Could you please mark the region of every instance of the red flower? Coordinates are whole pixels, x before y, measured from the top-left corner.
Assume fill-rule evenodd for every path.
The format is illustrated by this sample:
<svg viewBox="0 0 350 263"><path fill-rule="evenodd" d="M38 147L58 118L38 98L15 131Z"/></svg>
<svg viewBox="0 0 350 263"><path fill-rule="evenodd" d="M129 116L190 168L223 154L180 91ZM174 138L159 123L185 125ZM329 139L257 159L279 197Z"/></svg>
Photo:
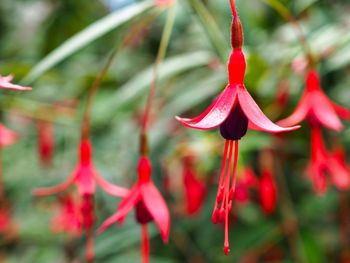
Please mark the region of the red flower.
<svg viewBox="0 0 350 263"><path fill-rule="evenodd" d="M260 180L259 189L259 193L261 206L265 214L269 214L273 213L276 207L277 201L277 191L275 183L272 174L270 170L264 169L261 176Z"/></svg>
<svg viewBox="0 0 350 263"><path fill-rule="evenodd" d="M327 182L326 173L329 174L333 183L338 189L343 190L350 188L350 173L349 169L346 164L344 151L342 149L338 149L337 151L330 153L327 152L323 140L320 127L316 126L312 126L311 135L311 160L308 167L308 172L311 176L315 190L318 194L322 194L326 192L327 188Z"/></svg>
<svg viewBox="0 0 350 263"><path fill-rule="evenodd" d="M99 234L104 231L113 224L117 222L122 223L125 219L128 213L135 207L136 211L135 217L137 222L142 225L142 249L143 261L144 263L149 262L149 242L146 225L154 220L157 225L164 243L168 242L170 227L170 216L166 203L154 184L151 177L152 170L150 161L147 156L142 156L139 161L137 172L138 172L138 179L136 183L132 188L129 193L120 203L115 214L106 220L98 230Z"/></svg>
<svg viewBox="0 0 350 263"><path fill-rule="evenodd" d="M304 93L297 107L291 116L279 122L280 125L292 125L297 124L306 119L311 124L311 159L307 170L312 179L315 191L320 194L324 193L327 189L327 184L326 171L330 174L332 180L336 187L340 189L347 189L350 185L349 171L348 170L345 163L345 157L340 156L337 154L328 153L324 144L321 132L321 126L337 131L343 130L343 124L341 123L341 119L350 120L350 111L344 107L334 103L328 98L321 88L319 74L314 70L310 70L305 77L306 85Z"/></svg>
<svg viewBox="0 0 350 263"><path fill-rule="evenodd" d="M51 163L54 150L54 132L53 125L51 122L43 121L38 121L37 125L38 133L38 151L41 162L44 166L50 165Z"/></svg>
<svg viewBox="0 0 350 263"><path fill-rule="evenodd" d="M64 182L56 186L47 188L40 188L33 191L33 194L39 196L44 196L61 193L74 183L77 187L81 200L80 213L82 222L82 226L86 233L87 239L87 258L89 262L94 258L93 245L93 235L94 213L94 206L93 197L95 193L96 183L105 191L110 194L115 196L122 197L128 195L128 190L124 188L110 184L105 180L96 172L92 162L92 148L90 142L87 140L82 140L80 144L80 149L79 154L80 160L78 165L70 177Z"/></svg>
<svg viewBox="0 0 350 263"><path fill-rule="evenodd" d="M12 221L10 214L11 213L7 210L9 209L1 209L0 212L0 234L1 232L3 234L7 232L12 225L13 224Z"/></svg>
<svg viewBox="0 0 350 263"><path fill-rule="evenodd" d="M18 134L7 128L2 124L0 122L0 148L2 148L12 144L16 142L17 142L18 138L19 138Z"/></svg>
<svg viewBox="0 0 350 263"><path fill-rule="evenodd" d="M59 212L52 220L51 224L51 228L53 232L65 232L69 233L73 235L80 235L82 230L81 218L80 211L80 207L78 202L70 195L67 195L59 198Z"/></svg>
<svg viewBox="0 0 350 263"><path fill-rule="evenodd" d="M328 163L328 168L330 175L332 183L340 190L345 190L349 189L350 185L350 169L346 162L345 151L341 148L339 148L329 154Z"/></svg>
<svg viewBox="0 0 350 263"><path fill-rule="evenodd" d="M183 172L183 181L185 193L186 211L188 215L194 215L199 212L202 206L206 193L206 188L205 183L200 180L196 177L195 171L193 165L193 156L187 156L183 158L183 163L184 167Z"/></svg>
<svg viewBox="0 0 350 263"><path fill-rule="evenodd" d="M1 76L0 74L0 88L4 89L17 90L22 91L29 90L33 89L30 87L26 87L18 85L11 83L13 76L11 75L5 76Z"/></svg>
<svg viewBox="0 0 350 263"><path fill-rule="evenodd" d="M269 120L260 109L245 87L244 82L246 63L244 55L242 51L243 39L242 25L237 15L233 0L231 0L231 6L233 15L231 41L232 50L228 65L229 80L227 86L208 108L200 115L192 119L176 117L180 122L187 127L204 130L220 127L220 133L226 140L223 160L221 169L218 189L212 219L213 223L224 222L225 228L224 253L229 254L228 226L229 222L229 212L231 208L235 193L236 177L236 171L238 156L238 142L247 132L248 126L253 129L273 133L289 131L299 128L298 126L286 128L278 126ZM232 166L232 157L234 157Z"/></svg>
<svg viewBox="0 0 350 263"><path fill-rule="evenodd" d="M310 70L306 76L306 85L304 93L298 105L292 115L285 119L278 122L279 125L286 126L299 124L301 121L306 120L312 124L323 126L327 128L339 131L343 129L343 126L340 119L350 120L350 111L347 109L331 101L326 95L321 88L320 83L320 79L318 73L314 70Z"/></svg>
<svg viewBox="0 0 350 263"><path fill-rule="evenodd" d="M254 172L251 167L244 167L238 175L237 178L237 182L235 192L235 199L240 203L244 204L248 202L249 200L249 189L256 187L257 187L258 183L258 181Z"/></svg>
<svg viewBox="0 0 350 263"><path fill-rule="evenodd" d="M104 179L96 172L92 162L92 148L90 142L87 140L83 140L80 144L80 151L79 153L80 159L79 163L76 168L68 179L62 183L56 186L47 188L40 188L33 191L33 195L42 196L56 194L62 192L67 189L73 183L77 186L80 196L88 195L92 195L95 193L96 183L106 192L110 194L118 197L122 197L128 195L128 190L122 187L116 186L109 183Z"/></svg>

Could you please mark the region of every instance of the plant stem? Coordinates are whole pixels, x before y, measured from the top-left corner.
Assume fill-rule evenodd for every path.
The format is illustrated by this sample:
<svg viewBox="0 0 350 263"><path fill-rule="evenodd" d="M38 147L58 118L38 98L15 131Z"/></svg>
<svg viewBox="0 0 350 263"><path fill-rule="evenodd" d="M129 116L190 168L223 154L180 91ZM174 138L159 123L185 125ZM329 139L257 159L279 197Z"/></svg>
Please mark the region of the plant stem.
<svg viewBox="0 0 350 263"><path fill-rule="evenodd" d="M282 171L280 162L275 152L272 152L275 166L276 175L275 177L277 185L280 203L280 207L283 219L283 228L293 255L295 262L301 262L299 263L307 262L305 252L302 248L302 239L300 234L298 218L296 213L294 209L289 190L284 174Z"/></svg>
<svg viewBox="0 0 350 263"><path fill-rule="evenodd" d="M93 100L99 88L101 83L109 69L114 59L121 49L128 45L130 41L134 36L139 34L152 20L153 22L153 17L147 17L143 22L138 25L131 29L129 34L125 37L120 45L113 49L109 56L108 56L107 60L102 69L92 84L90 88L87 101L86 106L84 110L83 116L81 136L82 139L88 139L90 132L90 118Z"/></svg>
<svg viewBox="0 0 350 263"><path fill-rule="evenodd" d="M149 122L150 115L155 93L159 71L159 66L166 54L167 47L168 47L171 34L173 30L176 14L176 1L174 1L171 8L168 11L167 19L163 30L161 39L155 63L153 69L153 76L151 84L149 91L147 100L144 113L141 134L141 136L145 136L147 134L147 130Z"/></svg>

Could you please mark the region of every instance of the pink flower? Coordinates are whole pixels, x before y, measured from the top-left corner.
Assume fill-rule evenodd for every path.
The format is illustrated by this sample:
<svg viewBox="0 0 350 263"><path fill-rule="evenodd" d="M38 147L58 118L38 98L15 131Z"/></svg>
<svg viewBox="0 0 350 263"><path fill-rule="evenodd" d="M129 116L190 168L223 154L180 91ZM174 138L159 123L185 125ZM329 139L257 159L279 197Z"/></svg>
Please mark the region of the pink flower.
<svg viewBox="0 0 350 263"><path fill-rule="evenodd" d="M198 179L195 172L193 165L193 156L187 156L183 158L183 182L185 194L186 207L186 211L188 215L193 215L197 214L200 210L202 206L206 193L206 188L205 183Z"/></svg>
<svg viewBox="0 0 350 263"><path fill-rule="evenodd" d="M30 87L26 87L11 83L13 76L11 75L5 76L1 76L0 74L0 88L3 89L17 90L22 91L29 90L33 89Z"/></svg>
<svg viewBox="0 0 350 263"><path fill-rule="evenodd" d="M80 159L78 164L71 176L65 181L57 186L46 188L41 188L33 190L33 194L39 196L44 196L61 193L67 189L70 185L75 184L81 199L80 212L82 223L82 228L85 230L87 238L87 259L89 262L93 260L94 256L93 245L93 226L95 218L94 215L94 203L93 198L95 193L96 183L105 191L110 194L118 197L122 197L127 195L129 191L127 189L117 186L111 184L104 179L96 172L92 162L92 148L90 142L87 140L81 140L79 154Z"/></svg>
<svg viewBox="0 0 350 263"><path fill-rule="evenodd" d="M246 67L246 61L242 51L243 39L242 25L237 15L233 0L231 0L231 6L233 15L231 41L232 50L228 65L228 72L229 76L228 85L207 109L197 117L192 119L176 117L182 124L188 127L203 130L208 130L220 127L220 132L222 136L226 141L220 174L218 188L212 218L213 223L223 222L225 226L224 253L227 255L229 252L228 227L229 221L229 214L235 194L236 178L236 171L238 156L238 142L246 133L248 128L271 133L276 133L290 131L299 128L298 126L290 127L280 127L269 120L260 109L245 87L244 82Z"/></svg>
<svg viewBox="0 0 350 263"><path fill-rule="evenodd" d="M79 163L71 175L67 179L67 180L60 184L52 187L35 189L33 192L34 195L41 196L45 196L55 194L62 192L67 189L70 185L75 184L81 196L88 195L92 195L95 193L96 183L106 192L110 194L118 197L122 197L128 195L128 190L122 187L116 186L109 183L98 174L95 169L92 162L92 148L90 142L87 140L83 140L80 144L80 148L79 155L80 159Z"/></svg>
<svg viewBox="0 0 350 263"><path fill-rule="evenodd" d="M261 176L259 186L259 190L260 202L262 209L263 210L265 214L269 214L273 213L276 207L277 201L277 192L276 185L273 178L272 173L270 170L264 169Z"/></svg>
<svg viewBox="0 0 350 263"><path fill-rule="evenodd" d="M51 164L54 150L54 132L53 125L51 122L43 121L38 121L37 123L38 137L38 151L40 159L42 165L47 166Z"/></svg>
<svg viewBox="0 0 350 263"><path fill-rule="evenodd" d="M331 153L327 152L322 136L321 131L322 126L332 130L339 131L343 129L342 119L350 121L350 111L344 107L332 102L321 89L319 76L316 70L310 70L306 75L306 84L304 93L298 105L292 115L278 123L281 125L294 125L299 123L304 120L308 121L311 126L311 159L307 171L311 176L315 191L319 194L323 194L327 189L327 182L326 173L330 174L333 184L339 189L347 189L350 185L349 171L346 165L344 154Z"/></svg>
<svg viewBox="0 0 350 263"><path fill-rule="evenodd" d="M144 263L149 262L149 240L146 225L153 221L156 223L162 238L165 243L168 242L170 227L170 217L168 208L163 198L153 182L151 177L152 169L150 161L147 156L142 156L139 161L138 168L137 167L138 177L137 181L128 194L120 203L115 214L113 215L104 222L98 230L99 234L104 231L113 224L117 222L122 223L125 219L128 213L134 208L136 211L135 217L137 222L142 225L142 249L143 261Z"/></svg>
<svg viewBox="0 0 350 263"><path fill-rule="evenodd" d="M51 228L53 232L66 232L72 234L73 236L80 235L82 230L82 226L79 203L70 195L66 195L59 198L59 212L52 220L51 224Z"/></svg>
<svg viewBox="0 0 350 263"><path fill-rule="evenodd" d="M249 189L256 188L258 185L258 180L252 168L248 167L244 167L238 175L237 178L237 183L235 191L235 197L238 203L244 204L248 202L250 197L249 193Z"/></svg>
<svg viewBox="0 0 350 263"><path fill-rule="evenodd" d="M283 126L296 125L305 120L312 124L321 126L338 131L342 130L343 126L340 119L350 120L350 111L347 109L331 101L326 95L321 88L320 83L320 79L318 73L314 70L310 70L307 74L305 79L306 85L304 93L298 105L292 115L285 119L278 122L278 124Z"/></svg>
<svg viewBox="0 0 350 263"><path fill-rule="evenodd" d="M316 193L321 194L325 193L327 189L327 179L326 174L328 173L334 185L340 190L347 190L350 186L350 171L345 161L345 155L344 150L340 148L332 153L327 152L324 144L320 127L316 126L312 126L311 133L311 160L308 166L307 170L311 177Z"/></svg>

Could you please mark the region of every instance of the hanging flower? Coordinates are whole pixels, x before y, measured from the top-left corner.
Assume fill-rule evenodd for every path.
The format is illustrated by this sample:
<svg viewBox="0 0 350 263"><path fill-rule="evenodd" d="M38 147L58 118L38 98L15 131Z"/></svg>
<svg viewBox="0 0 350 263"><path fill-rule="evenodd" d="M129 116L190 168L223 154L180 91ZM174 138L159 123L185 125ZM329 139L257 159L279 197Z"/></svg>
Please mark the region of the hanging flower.
<svg viewBox="0 0 350 263"><path fill-rule="evenodd" d="M350 171L346 164L344 151L340 148L333 152L328 153L324 144L320 127L316 126L312 126L311 133L311 160L308 167L307 171L311 176L315 191L319 194L324 194L327 189L327 180L326 173L329 174L334 185L340 190L347 190L350 186Z"/></svg>
<svg viewBox="0 0 350 263"><path fill-rule="evenodd" d="M52 123L47 121L38 121L37 123L38 139L38 151L40 159L42 165L47 166L51 164L54 150L54 128Z"/></svg>
<svg viewBox="0 0 350 263"><path fill-rule="evenodd" d="M250 197L249 190L257 187L259 182L252 168L250 167L245 167L241 169L241 170L238 174L237 178L237 182L235 192L235 198L238 202L242 204L246 204L249 201Z"/></svg>
<svg viewBox="0 0 350 263"><path fill-rule="evenodd" d="M219 127L222 137L226 140L223 159L219 179L219 183L212 218L213 223L223 222L225 226L224 253L227 255L229 251L228 228L230 211L235 194L236 176L236 171L238 156L238 142L246 133L248 128L266 132L274 133L290 131L298 128L297 126L293 127L280 127L269 120L260 109L245 87L244 84L244 79L246 67L246 61L242 50L243 40L242 26L236 11L233 0L231 0L231 7L233 15L231 41L232 51L229 59L228 66L229 81L227 86L208 108L199 116L192 119L177 117L177 120L187 127L203 130L213 129Z"/></svg>
<svg viewBox="0 0 350 263"><path fill-rule="evenodd" d="M350 111L344 107L337 104L331 101L326 95L321 88L319 75L316 70L311 69L306 75L306 79L305 80L306 84L304 93L298 105L292 115L285 119L278 122L279 125L286 126L294 125L298 124L304 120L307 120L309 123L321 126L337 131L343 130L343 125L339 119L350 120Z"/></svg>
<svg viewBox="0 0 350 263"><path fill-rule="evenodd" d="M200 210L202 206L206 193L206 188L205 183L198 179L194 167L194 156L185 156L182 161L183 163L183 181L185 198L186 208L186 213L189 215L193 215L197 214Z"/></svg>
<svg viewBox="0 0 350 263"><path fill-rule="evenodd" d="M340 190L345 190L349 189L350 185L350 169L347 163L346 162L346 158L344 150L340 146L339 148L328 154L328 168L332 183Z"/></svg>
<svg viewBox="0 0 350 263"><path fill-rule="evenodd" d="M131 189L129 193L120 203L115 214L113 215L104 222L98 230L99 234L104 231L113 224L117 222L122 223L125 219L127 215L133 208L136 210L135 217L136 221L142 226L142 252L143 262L145 263L149 262L150 245L147 230L147 224L153 221L156 223L162 238L165 243L168 242L170 227L170 217L168 208L163 198L151 179L152 167L149 159L146 155L142 155L139 161L137 170L138 176L137 182L135 184Z"/></svg>
<svg viewBox="0 0 350 263"><path fill-rule="evenodd" d="M51 227L52 231L56 233L65 232L70 234L74 236L81 235L82 227L79 203L70 195L66 195L59 198L59 211L57 215L52 219L51 223Z"/></svg>
<svg viewBox="0 0 350 263"><path fill-rule="evenodd" d="M326 173L329 173L334 184L339 189L347 189L350 184L349 172L346 166L345 157L341 157L337 154L328 153L321 132L321 126L339 132L344 128L341 119L350 121L350 111L344 107L332 102L323 91L320 85L320 77L316 70L312 69L307 72L305 80L305 91L298 105L292 115L278 123L283 126L288 125L294 125L306 120L311 125L311 159L307 171L310 174L316 193L321 194L325 193L327 189L327 180Z"/></svg>
<svg viewBox="0 0 350 263"><path fill-rule="evenodd" d="M11 83L13 76L11 75L5 76L1 76L0 74L0 88L3 89L17 90L22 91L29 90L33 89L30 87L26 87Z"/></svg>
<svg viewBox="0 0 350 263"><path fill-rule="evenodd" d="M260 201L261 207L265 214L269 214L273 213L276 207L277 201L277 189L271 171L267 169L264 169L261 176L259 184L259 191Z"/></svg>
<svg viewBox="0 0 350 263"><path fill-rule="evenodd" d="M85 231L87 238L87 258L89 262L94 258L93 245L93 235L94 213L94 205L93 198L95 193L96 183L106 192L117 197L122 197L128 195L128 190L124 188L117 186L111 184L104 179L96 172L92 162L92 148L89 140L82 140L80 144L79 155L80 158L79 163L70 177L65 181L57 186L46 188L41 188L33 190L33 194L37 196L46 196L60 193L66 190L70 185L75 184L81 199L80 214L82 222L82 226Z"/></svg>

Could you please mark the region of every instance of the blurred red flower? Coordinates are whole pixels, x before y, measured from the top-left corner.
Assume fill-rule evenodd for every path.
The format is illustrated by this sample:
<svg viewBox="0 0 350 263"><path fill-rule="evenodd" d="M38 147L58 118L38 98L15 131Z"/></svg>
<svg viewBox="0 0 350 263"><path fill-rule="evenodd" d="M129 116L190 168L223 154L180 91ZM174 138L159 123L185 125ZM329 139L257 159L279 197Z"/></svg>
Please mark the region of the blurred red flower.
<svg viewBox="0 0 350 263"><path fill-rule="evenodd" d="M235 198L238 202L242 204L246 204L249 200L250 197L249 192L250 189L258 187L259 182L252 168L250 167L245 167L241 169L241 170L238 174L237 178L237 182L235 192Z"/></svg>
<svg viewBox="0 0 350 263"><path fill-rule="evenodd" d="M307 120L311 124L322 126L337 131L344 129L340 119L350 120L350 111L344 107L337 104L331 101L326 95L321 88L319 75L316 70L310 70L307 74L305 80L306 84L304 93L298 105L293 113L287 118L278 122L279 125L286 126L294 125L298 124L304 120Z"/></svg>
<svg viewBox="0 0 350 263"><path fill-rule="evenodd" d="M55 143L54 140L54 129L53 124L52 122L44 121L38 121L37 123L38 139L38 151L40 159L42 165L47 166L51 164L54 150Z"/></svg>
<svg viewBox="0 0 350 263"><path fill-rule="evenodd" d="M135 216L137 222L142 225L142 254L144 263L149 262L149 240L147 230L147 224L153 221L157 224L159 231L164 242L168 242L170 227L170 217L168 208L163 198L153 182L151 177L152 169L150 161L147 156L142 156L139 161L137 170L138 174L138 178L135 184L131 189L129 193L120 203L115 214L113 215L104 222L98 230L99 234L104 231L113 224L117 222L122 223L128 214L134 207L136 211Z"/></svg>
<svg viewBox="0 0 350 263"><path fill-rule="evenodd" d="M93 246L93 235L94 213L94 203L93 198L95 193L96 183L106 192L114 196L123 197L127 195L129 191L127 189L117 186L111 184L101 177L95 170L92 160L92 148L90 142L87 140L82 140L80 144L79 155L80 159L78 164L71 176L69 176L67 180L60 184L52 187L35 189L32 193L37 196L44 196L61 193L67 189L70 185L75 184L81 199L80 214L82 222L82 226L85 231L87 238L87 257L88 261L92 261L94 257Z"/></svg>
<svg viewBox="0 0 350 263"><path fill-rule="evenodd" d="M259 184L259 191L260 201L261 207L265 214L270 214L274 212L276 207L277 201L277 190L275 182L271 171L267 169L263 169Z"/></svg>
<svg viewBox="0 0 350 263"><path fill-rule="evenodd" d="M194 166L194 156L185 156L182 161L183 163L183 181L185 196L186 207L186 211L188 215L194 215L199 212L201 208L206 195L206 186L204 182L197 178L196 172Z"/></svg>
<svg viewBox="0 0 350 263"><path fill-rule="evenodd" d="M80 207L78 202L70 195L66 195L59 198L59 211L57 215L52 219L51 224L51 228L53 232L57 233L61 232L65 232L70 234L74 236L76 235L80 235L82 230L81 218L80 211Z"/></svg>

